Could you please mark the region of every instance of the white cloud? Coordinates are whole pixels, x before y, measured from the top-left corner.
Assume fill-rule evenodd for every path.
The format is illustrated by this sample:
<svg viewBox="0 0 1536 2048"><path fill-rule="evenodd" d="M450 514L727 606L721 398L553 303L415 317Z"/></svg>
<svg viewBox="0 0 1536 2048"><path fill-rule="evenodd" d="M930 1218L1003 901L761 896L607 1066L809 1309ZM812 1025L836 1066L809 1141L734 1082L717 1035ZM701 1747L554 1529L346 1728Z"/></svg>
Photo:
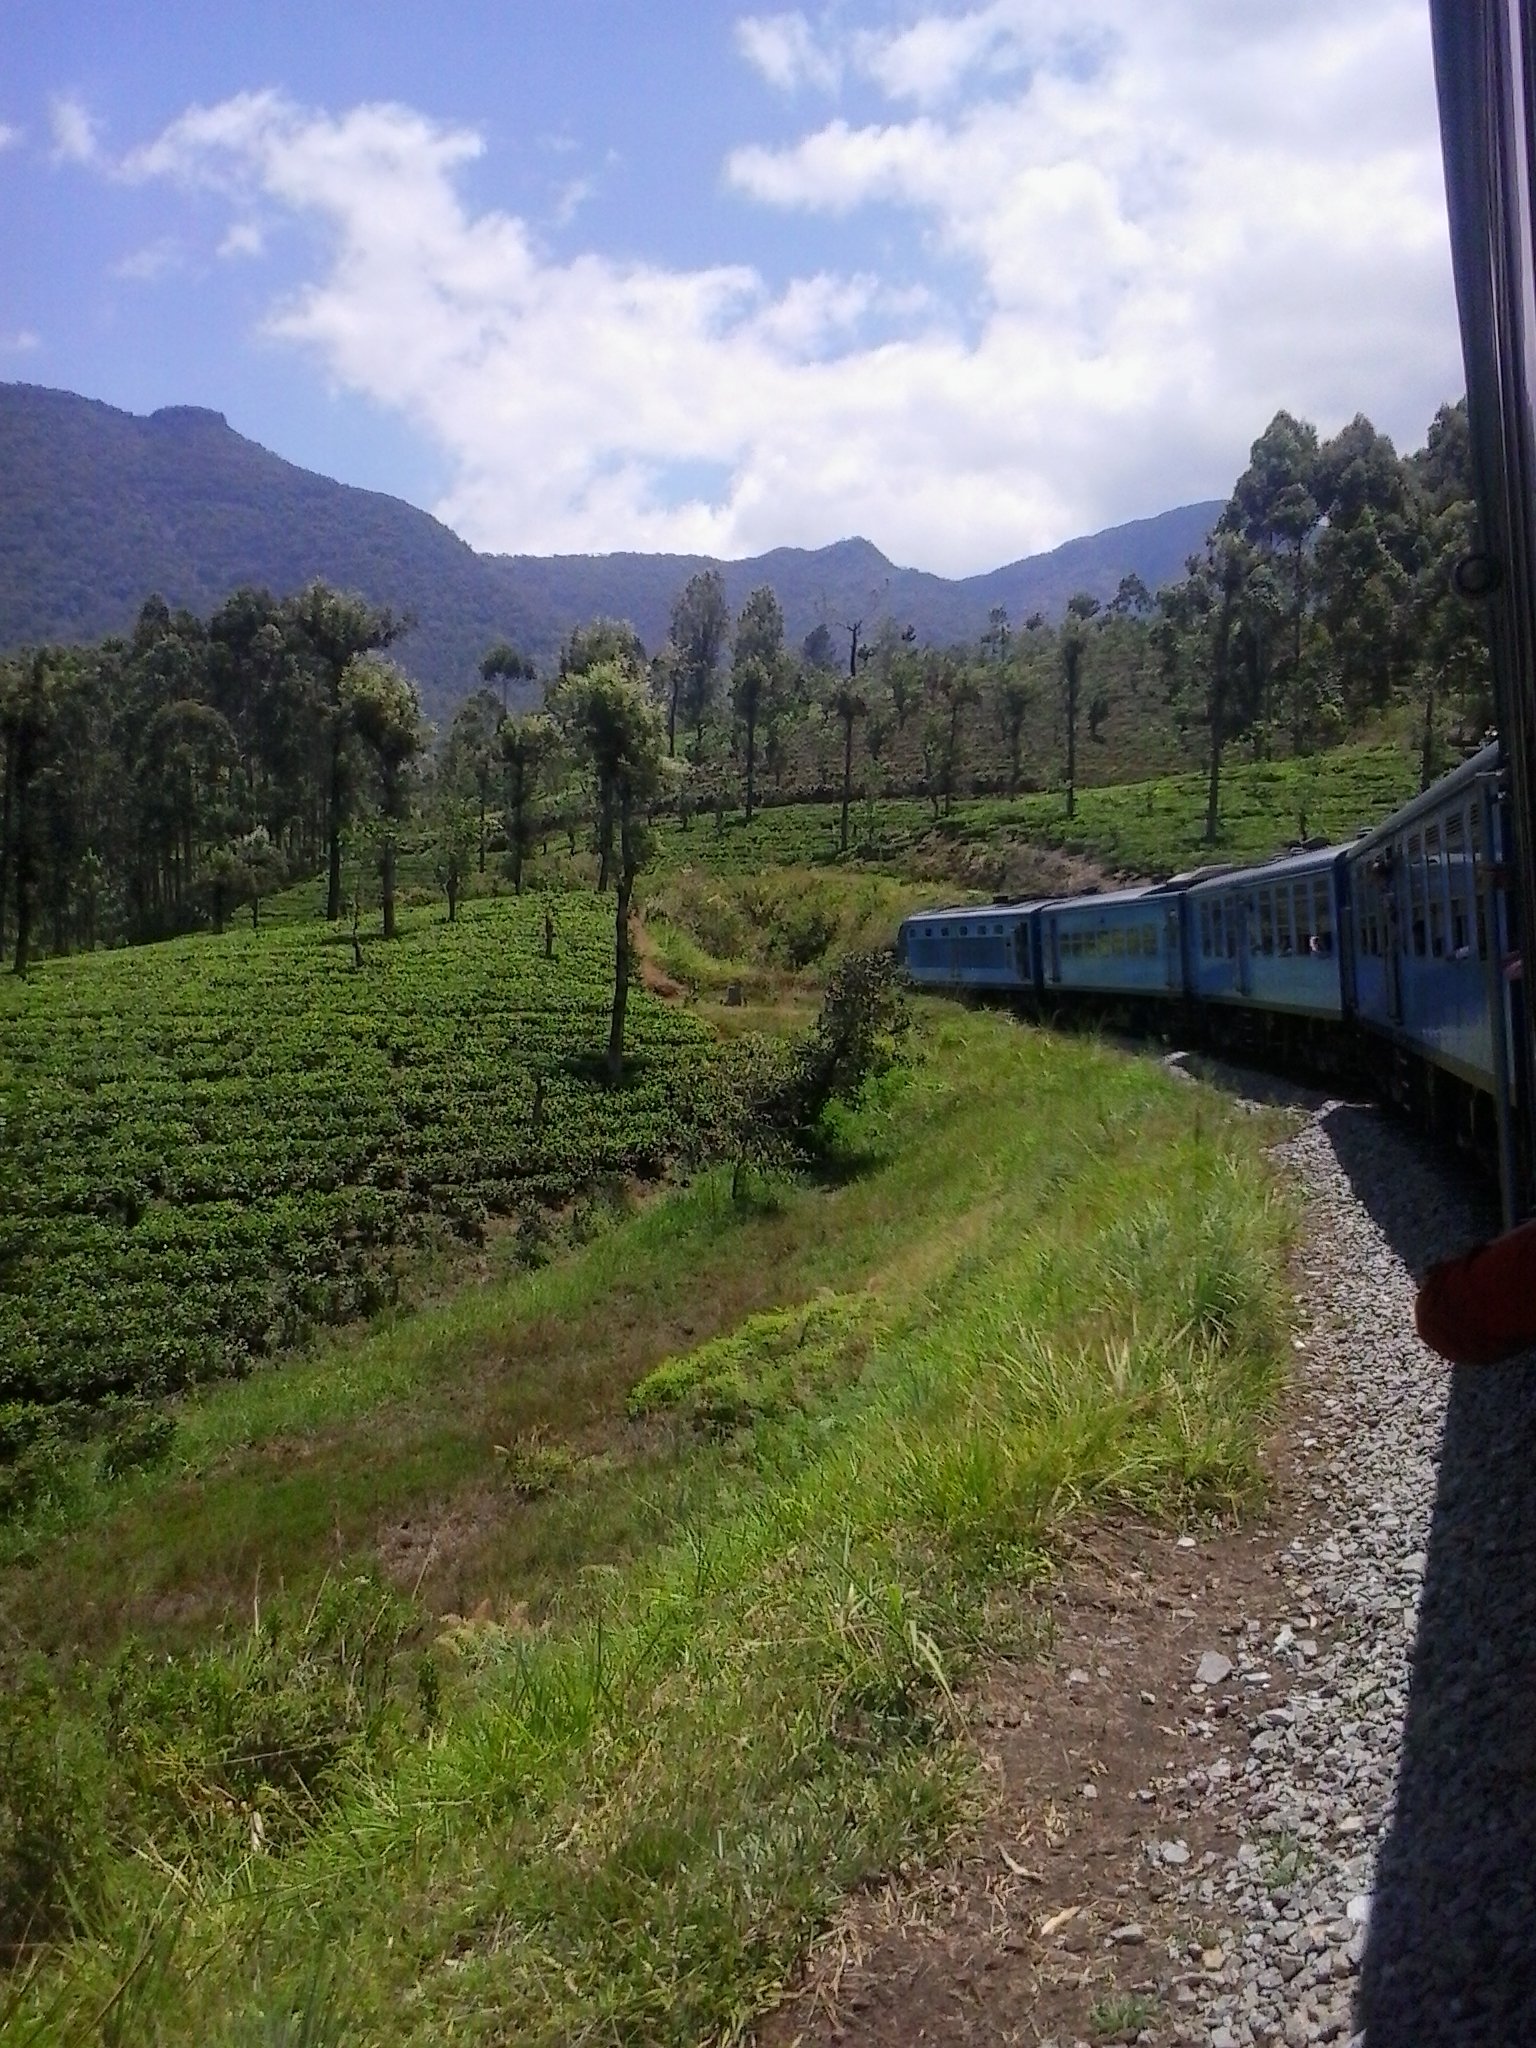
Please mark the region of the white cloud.
<svg viewBox="0 0 1536 2048"><path fill-rule="evenodd" d="M1360 408L1407 441L1460 386L1428 48L1418 0L1361 0L1349 11L1319 0L1189 0L1179 12L1130 0L997 0L874 35L854 30L831 55L803 15L758 17L742 46L773 83L811 82L805 48L854 71L886 97L885 120L825 122L782 149L740 148L727 164L728 191L759 205L847 220L848 266L772 282L739 263L678 270L589 251L555 262L521 218L467 208L458 181L481 139L396 105L314 113L268 92L191 110L128 162L129 175L178 179L227 190L235 219L283 210L321 225L327 253L306 285L271 311L268 332L311 353L335 383L394 409L433 437L453 466L440 514L477 545L519 552L666 547L735 554L865 532L894 557L955 574L986 567L1084 531L1227 488L1268 417L1283 404L1332 430ZM676 502L679 475L725 476L714 493Z"/></svg>
<svg viewBox="0 0 1536 2048"><path fill-rule="evenodd" d="M23 139L23 131L16 126L0 122L0 152L19 146Z"/></svg>
<svg viewBox="0 0 1536 2048"><path fill-rule="evenodd" d="M259 223L249 220L233 222L218 245L217 255L224 260L247 257L259 257L265 252L265 232Z"/></svg>
<svg viewBox="0 0 1536 2048"><path fill-rule="evenodd" d="M42 337L34 330L23 328L8 333L0 331L0 354L22 355L37 351L42 345Z"/></svg>
<svg viewBox="0 0 1536 2048"><path fill-rule="evenodd" d="M568 182L557 194L553 211L553 218L556 225L561 228L568 227L582 206L597 190L596 180L583 177Z"/></svg>
<svg viewBox="0 0 1536 2048"><path fill-rule="evenodd" d="M842 58L834 47L820 38L803 13L797 10L773 15L740 17L736 25L736 41L741 54L771 85L782 91L793 91L804 84L830 93L837 89L842 71Z"/></svg>
<svg viewBox="0 0 1536 2048"><path fill-rule="evenodd" d="M133 282L153 282L181 268L184 262L184 251L176 237L166 235L132 252L111 266L110 274L117 279Z"/></svg>
<svg viewBox="0 0 1536 2048"><path fill-rule="evenodd" d="M53 139L52 157L55 162L91 165L100 160L98 124L79 98L62 94L50 101L50 127Z"/></svg>

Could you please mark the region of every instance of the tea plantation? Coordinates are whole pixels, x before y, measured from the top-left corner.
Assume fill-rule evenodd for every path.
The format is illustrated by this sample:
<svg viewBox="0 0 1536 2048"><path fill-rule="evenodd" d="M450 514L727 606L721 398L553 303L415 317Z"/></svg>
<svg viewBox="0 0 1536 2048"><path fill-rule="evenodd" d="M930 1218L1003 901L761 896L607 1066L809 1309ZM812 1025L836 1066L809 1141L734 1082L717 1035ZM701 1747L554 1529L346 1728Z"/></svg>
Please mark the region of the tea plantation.
<svg viewBox="0 0 1536 2048"><path fill-rule="evenodd" d="M612 907L572 895L560 898L555 960L543 958L543 905L533 899L476 901L450 926L437 909L409 912L396 943L365 942L359 970L349 937L318 924L49 961L27 981L0 981L0 1425L10 1403L94 1402L119 1394L150 1395L232 1371L302 1338L312 1326L370 1312L394 1297L403 1254L449 1237L478 1240L492 1216L534 1215L607 1175L657 1176L691 1138L701 1091L689 1081L710 1058L707 1034L689 1017L633 992L625 1085L609 1091L597 1071L611 990Z"/></svg>

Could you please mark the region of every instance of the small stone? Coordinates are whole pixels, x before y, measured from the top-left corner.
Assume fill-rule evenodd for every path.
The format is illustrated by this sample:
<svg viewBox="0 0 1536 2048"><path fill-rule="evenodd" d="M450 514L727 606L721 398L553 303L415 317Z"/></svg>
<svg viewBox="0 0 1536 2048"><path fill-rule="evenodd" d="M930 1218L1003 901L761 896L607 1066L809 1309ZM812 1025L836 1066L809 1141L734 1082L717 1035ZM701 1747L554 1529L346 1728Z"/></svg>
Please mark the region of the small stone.
<svg viewBox="0 0 1536 2048"><path fill-rule="evenodd" d="M1346 1918L1353 1927L1364 1927L1368 1925L1371 1912L1371 1899L1365 1895L1357 1895L1349 1900L1346 1910Z"/></svg>
<svg viewBox="0 0 1536 2048"><path fill-rule="evenodd" d="M1129 1922L1111 1930L1107 1938L1110 1944L1120 1946L1140 1946L1145 1940L1145 1931L1141 1923Z"/></svg>
<svg viewBox="0 0 1536 2048"><path fill-rule="evenodd" d="M1162 1841L1157 1845L1158 1855L1165 1865L1180 1867L1188 1863L1190 1859L1190 1851L1186 1842L1181 1839Z"/></svg>
<svg viewBox="0 0 1536 2048"><path fill-rule="evenodd" d="M1086 1670L1079 1668L1072 1668L1067 1675L1067 1682L1069 1686L1078 1686L1087 1684L1090 1676Z"/></svg>
<svg viewBox="0 0 1536 2048"><path fill-rule="evenodd" d="M1177 1538L1177 1548L1190 1551L1196 1547L1196 1539L1188 1535L1182 1535Z"/></svg>
<svg viewBox="0 0 1536 2048"><path fill-rule="evenodd" d="M1208 1650L1200 1657L1196 1671L1196 1681L1205 1686L1221 1684L1230 1677L1233 1667L1231 1660L1219 1651Z"/></svg>
<svg viewBox="0 0 1536 2048"><path fill-rule="evenodd" d="M1096 1800L1098 1796L1098 1788L1092 1782L1083 1784L1080 1788L1080 1797L1087 1800Z"/></svg>

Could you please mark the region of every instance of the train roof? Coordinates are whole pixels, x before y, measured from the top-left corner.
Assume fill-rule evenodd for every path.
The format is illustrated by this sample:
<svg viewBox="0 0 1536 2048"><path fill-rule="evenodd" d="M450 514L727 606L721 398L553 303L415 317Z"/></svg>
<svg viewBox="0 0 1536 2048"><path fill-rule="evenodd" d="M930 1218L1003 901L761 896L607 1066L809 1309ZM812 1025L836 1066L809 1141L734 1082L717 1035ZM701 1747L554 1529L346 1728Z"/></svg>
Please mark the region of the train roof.
<svg viewBox="0 0 1536 2048"><path fill-rule="evenodd" d="M1497 772L1501 759L1499 743L1495 740L1482 747L1448 774L1405 804L1379 825L1358 838L1351 849L1352 857L1359 857L1369 853L1421 817L1433 815L1448 799L1461 795L1482 776Z"/></svg>
<svg viewBox="0 0 1536 2048"><path fill-rule="evenodd" d="M1034 901L1026 899L1001 903L992 901L941 906L910 913L902 920L903 926L944 919L964 918L995 919L1037 907Z"/></svg>
<svg viewBox="0 0 1536 2048"><path fill-rule="evenodd" d="M1193 893L1207 893L1233 886L1246 886L1256 878L1293 878L1302 874L1328 868L1352 848L1342 844L1331 844L1286 854L1266 862L1234 867L1193 885Z"/></svg>
<svg viewBox="0 0 1536 2048"><path fill-rule="evenodd" d="M1090 907L1097 909L1126 907L1164 892L1154 885L1140 885L1136 887L1102 892L1087 892L1076 895L1045 899L1036 907L1056 911Z"/></svg>

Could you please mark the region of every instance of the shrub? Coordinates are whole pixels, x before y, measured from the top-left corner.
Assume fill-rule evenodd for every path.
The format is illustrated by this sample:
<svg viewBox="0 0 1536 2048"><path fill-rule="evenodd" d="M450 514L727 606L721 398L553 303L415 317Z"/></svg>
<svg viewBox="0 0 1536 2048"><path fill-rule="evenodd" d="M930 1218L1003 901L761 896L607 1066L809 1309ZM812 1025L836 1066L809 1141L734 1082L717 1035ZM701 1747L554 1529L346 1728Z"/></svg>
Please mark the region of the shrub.
<svg viewBox="0 0 1536 2048"><path fill-rule="evenodd" d="M13 1691L0 1697L0 1963L13 1962L32 1944L55 1938L73 1926L95 1890L101 1847L100 1755L86 1729L71 1725L62 1710L57 1688L39 1671L32 1671Z"/></svg>
<svg viewBox="0 0 1536 2048"><path fill-rule="evenodd" d="M99 1476L105 1483L120 1478L133 1471L150 1467L164 1461L171 1449L176 1433L175 1420L171 1415L139 1402L123 1402L111 1415L103 1435L97 1466Z"/></svg>
<svg viewBox="0 0 1536 2048"><path fill-rule="evenodd" d="M396 1657L414 1617L406 1602L369 1575L328 1578L308 1603L286 1598L269 1606L236 1642L182 1658L156 1658L134 1643L122 1650L108 1671L98 1710L112 1763L112 1797L122 1831L152 1833L161 1850L176 1837L190 1850L270 1849L294 1840L311 1826L362 1764L386 1751L401 1719L393 1682Z"/></svg>

